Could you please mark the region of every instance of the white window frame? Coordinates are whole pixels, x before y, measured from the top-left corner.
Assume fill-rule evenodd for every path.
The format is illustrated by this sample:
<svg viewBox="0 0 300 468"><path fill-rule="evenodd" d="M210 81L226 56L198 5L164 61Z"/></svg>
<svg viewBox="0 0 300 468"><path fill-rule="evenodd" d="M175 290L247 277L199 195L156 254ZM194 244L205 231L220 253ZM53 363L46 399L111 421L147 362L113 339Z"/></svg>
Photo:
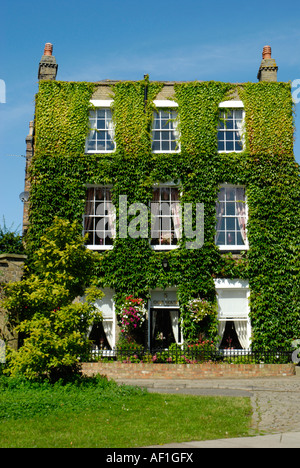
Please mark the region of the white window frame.
<svg viewBox="0 0 300 468"><path fill-rule="evenodd" d="M111 124L111 128L100 129L96 128L91 128L90 132L86 140L86 147L85 152L89 154L97 154L114 153L116 150L116 144L114 138L114 127L112 119L110 120ZM101 149L89 150L88 148L90 136L90 134L92 130L96 130L98 132L102 131L106 133L107 134L108 132L112 132L112 134L111 138L114 145L114 149ZM91 99L90 104L94 107L89 110L94 111L110 109L111 110L113 102L113 100L109 99L111 100L92 100Z"/></svg>
<svg viewBox="0 0 300 468"><path fill-rule="evenodd" d="M178 108L178 103L174 101L170 100L154 100L154 104L156 109L153 114L152 137L152 153L180 153L181 150L179 140L179 135L176 127L178 126L178 114L177 110ZM176 134L175 140L176 145L175 149L170 149L166 150L160 149L153 149L153 137L155 132L159 132L161 134L164 132L170 132L172 131ZM163 111L176 111L177 114L175 118L170 117L169 121L173 123L172 128L164 129L160 126L159 128L154 128L155 116L155 112L159 114ZM164 140L160 139L155 141L160 141L160 147ZM169 145L171 141L175 141L173 139L168 139ZM176 126L174 129L174 122L176 122ZM159 121L162 120L160 116Z"/></svg>
<svg viewBox="0 0 300 468"><path fill-rule="evenodd" d="M116 210L115 208L111 201L112 200L106 200L106 194L104 200L97 200L96 201L95 194L95 190L99 189L110 190L112 189L112 186L106 185L87 185L86 189L94 189L94 196L92 202L94 203L94 207L93 214L88 214L84 213L83 218L83 235L89 234L89 232L93 233L93 240L97 234L96 218L103 219L107 218L107 223L109 216L101 213L96 214L96 205L97 201L99 202L99 204L104 202L104 209L106 203L110 203L110 209ZM102 244L87 244L86 247L91 250L109 250L113 249L113 245L105 244L105 236ZM92 219L92 225L93 229L86 229L86 220ZM116 219L114 219L114 227L116 230ZM102 232L106 232L105 228ZM114 239L114 237L111 238Z"/></svg>
<svg viewBox="0 0 300 468"><path fill-rule="evenodd" d="M245 186L243 185L223 184L219 186L220 190L225 188L232 189L244 189L245 191L245 213L246 235L246 239L244 244L222 244L218 245L217 240L218 232L217 232L216 233L215 240L217 247L222 251L242 251L247 250L249 249L249 245L247 231L248 213L248 209L246 193ZM237 219L238 215L234 214L236 215L222 215L224 216L226 222L226 219L231 218ZM226 238L226 235L227 231L231 231L225 228L224 232ZM234 232L239 232L236 230L232 231ZM218 200L217 200L216 205L217 207L218 201ZM217 216L218 212L216 212ZM217 227L216 228L216 232L217 231ZM218 218L217 221L218 223Z"/></svg>
<svg viewBox="0 0 300 468"><path fill-rule="evenodd" d="M240 153L244 151L245 149L245 135L244 137L245 129L245 116L244 105L242 101L238 100L233 100L229 101L224 101L219 104L219 108L220 112L225 109L227 109L233 111L238 110L242 110L242 122L240 132L241 130L241 138L240 140L242 144L242 149L238 150L232 149L234 150L218 150L218 153ZM226 137L226 132L231 132L231 131L235 134L236 130L227 129L221 130L218 129L218 135L220 131L225 134ZM218 139L218 144L219 142L219 137Z"/></svg>
<svg viewBox="0 0 300 468"><path fill-rule="evenodd" d="M217 292L218 310L219 333L221 329L225 330L225 323L228 321L239 322L243 322L246 330L247 338L248 343L244 350L248 350L250 348L251 334L250 307L250 288L248 280L222 278L218 278L214 280L216 292ZM220 303L218 297L218 291L243 291L245 294L245 298L247 301L246 312L239 314L222 314ZM236 354L243 353L243 350L233 350Z"/></svg>
<svg viewBox="0 0 300 468"><path fill-rule="evenodd" d="M158 250L160 251L167 250L165 251L177 249L179 247L178 243L182 235L182 218L180 198L180 190L178 186L171 182L164 184L158 184L153 186L153 193L155 189L160 189L159 200L157 201L152 199L151 203L168 203L161 199L161 189L178 189L178 201L172 201L171 192L170 195L170 199L168 200L171 204L176 203L178 204L179 212L180 224L179 233L179 237L177 237L177 244L161 244L163 236L159 237L160 243L158 244L152 244L152 232L153 224L151 221L151 230L150 245L153 250ZM161 209L157 217L161 219L163 218L170 219L170 222L174 225L173 214L167 215L161 214ZM173 232L172 228L172 224L170 229L159 229L158 232L165 232L169 231L171 237Z"/></svg>

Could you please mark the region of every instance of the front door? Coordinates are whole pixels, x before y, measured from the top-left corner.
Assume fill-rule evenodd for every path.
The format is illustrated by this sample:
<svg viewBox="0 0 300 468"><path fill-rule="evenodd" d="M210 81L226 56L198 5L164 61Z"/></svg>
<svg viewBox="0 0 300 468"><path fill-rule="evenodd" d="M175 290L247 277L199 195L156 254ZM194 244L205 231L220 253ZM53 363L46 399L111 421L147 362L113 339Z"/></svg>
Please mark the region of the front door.
<svg viewBox="0 0 300 468"><path fill-rule="evenodd" d="M167 308L151 308L150 311L150 348L162 348L164 349L169 348L172 343L179 343L181 339L180 335L179 318L179 310L177 309L172 310Z"/></svg>

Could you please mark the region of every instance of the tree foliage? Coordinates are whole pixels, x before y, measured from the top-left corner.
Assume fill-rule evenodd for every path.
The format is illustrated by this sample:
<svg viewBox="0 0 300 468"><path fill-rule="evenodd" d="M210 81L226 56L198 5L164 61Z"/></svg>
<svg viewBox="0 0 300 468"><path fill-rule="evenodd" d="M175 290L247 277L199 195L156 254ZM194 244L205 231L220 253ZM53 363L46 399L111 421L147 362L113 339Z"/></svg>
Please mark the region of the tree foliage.
<svg viewBox="0 0 300 468"><path fill-rule="evenodd" d="M96 287L94 274L95 254L84 247L84 240L78 233L78 223L55 218L53 224L41 239L41 247L32 255L30 268L26 270L23 281L7 284L6 289L6 298L3 305L10 313L10 320L15 323L17 329L24 338L22 345L16 353L12 353L9 366L9 372L16 374L20 373L31 379L46 375L53 379L79 370L79 356L83 355L89 345L87 338L87 330L92 322L101 318L93 305L95 300L102 297L103 293ZM85 296L85 302L75 301L78 296Z"/></svg>

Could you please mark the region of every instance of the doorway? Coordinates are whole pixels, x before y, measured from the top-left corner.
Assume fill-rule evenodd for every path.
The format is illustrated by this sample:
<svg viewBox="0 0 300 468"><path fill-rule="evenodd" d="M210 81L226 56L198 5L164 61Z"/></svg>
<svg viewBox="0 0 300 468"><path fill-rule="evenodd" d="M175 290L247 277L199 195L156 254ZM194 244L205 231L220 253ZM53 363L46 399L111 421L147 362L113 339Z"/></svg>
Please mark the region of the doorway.
<svg viewBox="0 0 300 468"><path fill-rule="evenodd" d="M181 343L181 333L179 323L179 309L161 308L151 308L150 313L149 334L150 348L160 348L164 349L169 348L172 343Z"/></svg>

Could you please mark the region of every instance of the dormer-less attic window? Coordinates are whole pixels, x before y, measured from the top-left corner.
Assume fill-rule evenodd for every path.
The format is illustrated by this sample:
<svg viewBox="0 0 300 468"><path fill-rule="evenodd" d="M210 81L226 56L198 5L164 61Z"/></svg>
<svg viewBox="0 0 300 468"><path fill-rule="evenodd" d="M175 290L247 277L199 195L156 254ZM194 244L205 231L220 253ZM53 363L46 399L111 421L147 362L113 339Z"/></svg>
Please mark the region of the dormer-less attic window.
<svg viewBox="0 0 300 468"><path fill-rule="evenodd" d="M179 136L177 128L178 124L178 116L177 109L178 105L176 102L168 100L156 100L154 102L156 109L153 114L152 135L152 153L172 153L180 151L179 140Z"/></svg>
<svg viewBox="0 0 300 468"><path fill-rule="evenodd" d="M227 101L220 103L219 108L218 144L218 152L240 152L244 150L244 140L243 136L244 130L244 110L242 101Z"/></svg>
<svg viewBox="0 0 300 468"><path fill-rule="evenodd" d="M86 153L109 153L115 151L114 132L114 128L112 119L111 100L96 100L91 102L95 108L90 111L89 116L90 130L86 144Z"/></svg>

